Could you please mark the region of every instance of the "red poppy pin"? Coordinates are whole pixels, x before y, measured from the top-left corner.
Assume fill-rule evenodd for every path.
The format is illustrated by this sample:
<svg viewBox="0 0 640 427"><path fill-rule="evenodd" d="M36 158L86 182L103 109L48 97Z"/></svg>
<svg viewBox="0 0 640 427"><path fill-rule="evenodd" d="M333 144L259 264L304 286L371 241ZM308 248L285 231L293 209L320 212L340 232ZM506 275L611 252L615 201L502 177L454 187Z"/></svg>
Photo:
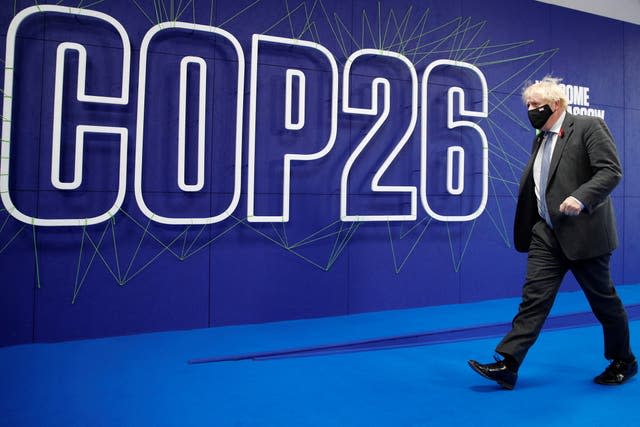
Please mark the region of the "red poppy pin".
<svg viewBox="0 0 640 427"><path fill-rule="evenodd" d="M560 138L564 138L564 129L561 128L559 132L559 134Z"/></svg>

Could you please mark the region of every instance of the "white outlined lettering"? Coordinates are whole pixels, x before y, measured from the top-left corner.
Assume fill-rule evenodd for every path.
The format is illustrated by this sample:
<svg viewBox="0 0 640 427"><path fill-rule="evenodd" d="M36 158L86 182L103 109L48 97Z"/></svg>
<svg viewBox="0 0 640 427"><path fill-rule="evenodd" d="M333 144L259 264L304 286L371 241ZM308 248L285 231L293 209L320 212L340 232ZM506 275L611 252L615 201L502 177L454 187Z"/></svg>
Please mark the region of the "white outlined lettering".
<svg viewBox="0 0 640 427"><path fill-rule="evenodd" d="M65 57L69 51L78 54L77 100L81 102L128 105L131 48L127 34L120 23L108 15L86 9L41 5L22 10L11 22L7 35L0 178L2 201L9 214L22 222L44 226L79 226L96 224L106 221L120 209L125 196L128 128L83 124L77 125L73 178L64 182L60 174L61 132L64 117L62 109L64 91ZM229 217L237 207L240 198L241 182L245 63L243 50L236 38L220 28L183 22L166 22L154 26L146 33L141 43L136 121L135 176L135 198L140 209L150 220L168 225L217 223ZM188 31L212 34L226 39L234 47L238 68L236 81L233 195L223 212L209 217L167 217L152 211L145 202L142 181L147 70L149 43L161 32L170 38L170 31ZM20 26L27 17L39 13L52 13L87 16L106 22L118 32L122 46L122 94L112 97L86 93L87 53L83 45L72 42L61 42L57 49L56 61L51 176L53 186L61 191L77 191L82 182L84 140L87 133L119 135L120 153L117 195L113 204L107 211L95 217L50 219L32 217L19 211L11 200L9 182L11 123L15 46ZM291 162L317 160L327 155L333 148L337 136L339 74L336 60L329 50L317 43L271 36L254 34L252 40L249 113L247 215L250 222L289 222ZM380 181L414 132L418 117L418 79L415 67L405 56L395 52L372 49L363 49L353 53L346 62L343 72L343 113L379 116L373 126L348 157L342 170L340 185L340 220L345 221L411 221L417 218L417 187L407 185L381 185ZM454 104L459 104L455 116L488 118L488 92L486 80L478 68L468 63L443 59L429 64L423 73L421 98L420 171L420 195L423 208L433 218L440 221L472 221L485 210L488 194L488 142L483 129L476 123L466 120L454 120ZM289 152L283 155L282 212L278 215L255 215L256 145L256 107L258 96L259 46L265 42L311 49L325 56L331 69L331 97L329 137L317 152L304 154ZM482 157L482 194L479 206L471 213L464 215L447 215L436 212L430 205L427 194L427 109L427 90L431 72L440 65L462 68L475 74L482 85L482 105L479 111L465 109L465 90L456 86L449 88L447 94L447 129L470 128L480 137ZM397 193L410 195L411 204L407 212L400 214L381 213L357 214L348 210L348 183L350 173L359 156L388 118L390 110L390 81L378 76L371 82L371 108L355 108L350 103L349 77L352 64L364 55L377 55L400 60L411 74L411 116L406 129L371 180L371 190L375 193ZM177 164L177 184L180 191L196 193L203 190L205 181L206 105L208 88L206 59L195 56L186 56L181 59L179 81L179 118ZM284 129L296 131L305 128L308 102L306 76L302 70L289 67L286 71ZM190 69L197 68L199 75L197 90L197 176L195 182L187 183L186 172L187 80ZM461 196L465 188L465 147L457 145L447 149L446 189L450 195ZM588 89L577 92L578 99L588 103ZM383 111L378 111L378 95L383 95Z"/></svg>

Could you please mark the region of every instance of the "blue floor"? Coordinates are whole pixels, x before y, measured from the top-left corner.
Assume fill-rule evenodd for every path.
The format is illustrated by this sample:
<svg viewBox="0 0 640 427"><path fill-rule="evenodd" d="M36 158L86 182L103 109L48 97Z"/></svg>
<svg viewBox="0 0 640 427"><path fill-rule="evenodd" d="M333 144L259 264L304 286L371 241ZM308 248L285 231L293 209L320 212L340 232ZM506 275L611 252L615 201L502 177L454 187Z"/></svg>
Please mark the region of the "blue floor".
<svg viewBox="0 0 640 427"><path fill-rule="evenodd" d="M343 352L328 355L192 364L188 360L283 351L434 331L459 329L509 322L517 307L518 299L256 325L149 334L51 344L37 344L0 348L0 426L499 426L640 426L640 412L635 405L640 394L640 377L620 387L603 387L592 383L592 378L607 365L602 355L602 334L599 326L588 326L546 329L521 369L516 390L504 391L471 371L465 362L470 358L488 361L499 338L487 327L490 336L369 351ZM560 293L551 318L589 311L582 293ZM626 305L640 304L640 285L617 288ZM640 320L631 321L632 346L640 354Z"/></svg>

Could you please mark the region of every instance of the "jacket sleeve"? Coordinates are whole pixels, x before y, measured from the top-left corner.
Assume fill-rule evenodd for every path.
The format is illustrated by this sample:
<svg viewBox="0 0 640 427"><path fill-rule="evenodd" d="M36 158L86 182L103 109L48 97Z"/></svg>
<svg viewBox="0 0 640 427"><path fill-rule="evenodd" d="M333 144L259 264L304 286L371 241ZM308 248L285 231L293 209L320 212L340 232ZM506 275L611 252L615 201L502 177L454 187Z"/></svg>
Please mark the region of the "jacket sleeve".
<svg viewBox="0 0 640 427"><path fill-rule="evenodd" d="M622 170L613 138L605 122L600 117L593 120L589 120L589 124L585 130L583 143L585 147L589 165L591 169L591 178L578 187L571 195L581 201L588 212L593 210L602 202L606 199L620 181L622 177Z"/></svg>

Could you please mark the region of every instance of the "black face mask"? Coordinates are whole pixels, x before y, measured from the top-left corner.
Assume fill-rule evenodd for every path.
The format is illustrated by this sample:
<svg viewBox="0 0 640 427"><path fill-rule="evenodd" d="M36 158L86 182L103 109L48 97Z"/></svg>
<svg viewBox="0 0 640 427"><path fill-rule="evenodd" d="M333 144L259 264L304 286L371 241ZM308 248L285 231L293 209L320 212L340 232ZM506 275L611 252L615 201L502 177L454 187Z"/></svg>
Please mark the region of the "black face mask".
<svg viewBox="0 0 640 427"><path fill-rule="evenodd" d="M537 129L541 129L553 113L550 106L546 103L544 106L532 109L528 111L528 116L533 128Z"/></svg>

